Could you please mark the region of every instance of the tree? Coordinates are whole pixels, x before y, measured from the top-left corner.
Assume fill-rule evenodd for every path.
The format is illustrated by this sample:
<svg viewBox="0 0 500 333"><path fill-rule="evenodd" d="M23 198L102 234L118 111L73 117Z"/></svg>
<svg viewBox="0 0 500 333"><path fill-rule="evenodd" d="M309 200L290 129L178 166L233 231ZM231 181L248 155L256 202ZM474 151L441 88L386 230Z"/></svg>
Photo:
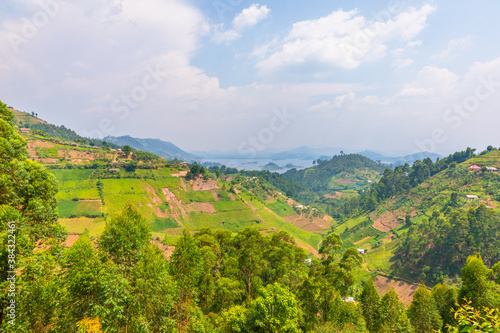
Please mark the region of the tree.
<svg viewBox="0 0 500 333"><path fill-rule="evenodd" d="M67 250L63 267L63 282L66 287L68 294L66 308L68 310L69 324L73 325L77 322L87 318L93 318L95 306L98 304L98 294L100 289L99 280L101 265L87 234L83 234L75 243L71 248Z"/></svg>
<svg viewBox="0 0 500 333"><path fill-rule="evenodd" d="M443 328L449 325L454 325L456 322L452 312L458 299L458 289L454 287L450 287L446 284L439 284L434 286L431 292L431 294L434 299L441 317L443 321Z"/></svg>
<svg viewBox="0 0 500 333"><path fill-rule="evenodd" d="M105 228L98 242L101 249L108 254L111 259L120 266L126 268L130 268L137 262L140 250L145 245L150 241L150 226L136 208L129 204L124 209L121 213L115 215L109 218L106 222Z"/></svg>
<svg viewBox="0 0 500 333"><path fill-rule="evenodd" d="M413 300L408 310L408 316L412 325L414 328L415 333L424 333L436 331L442 327L442 321L434 299L431 294L427 289L424 284L420 284L418 289L414 292Z"/></svg>
<svg viewBox="0 0 500 333"><path fill-rule="evenodd" d="M470 302L471 306L479 310L483 306L488 306L488 280L489 270L484 264L481 256L474 256L476 255L468 257L465 265L462 270L462 286L459 293L459 300L461 301L466 297Z"/></svg>
<svg viewBox="0 0 500 333"><path fill-rule="evenodd" d="M260 296L253 301L250 306L249 320L249 324L253 332L263 332L267 333L280 332L299 332L299 322L301 315L301 311L295 298L295 296L284 287L277 283L275 283L259 290Z"/></svg>
<svg viewBox="0 0 500 333"><path fill-rule="evenodd" d="M246 228L238 233L234 238L233 242L234 246L237 251L237 260L240 277L246 286L246 298L252 298L255 291L261 286L262 282L260 275L266 268L266 263L263 254L263 248L265 245L265 240L260 232L254 228Z"/></svg>
<svg viewBox="0 0 500 333"><path fill-rule="evenodd" d="M17 264L25 265L20 278L25 292L16 304L20 314L26 322L33 320L28 327L34 331L46 324L51 325L54 302L59 295L52 268L58 266L50 255L40 256L34 262L31 259L36 242L41 248L49 244L54 246L54 251L59 248L56 244L60 244L66 237L67 233L63 227L57 223L57 207L55 197L57 190L57 182L54 176L36 162L27 160L26 141L17 133L14 123L14 114L0 100L0 231L3 241L0 245L0 277L1 301L0 320L3 328L9 325L4 316L8 302L7 293L7 278L14 269L8 266L8 255L7 238L8 222L15 222L15 227L10 234L16 237L16 248ZM44 309L46 313L37 312Z"/></svg>
<svg viewBox="0 0 500 333"><path fill-rule="evenodd" d="M170 273L174 280L177 284L179 292L178 315L178 328L181 333L183 330L183 322L189 322L189 311L190 303L196 299L197 295L197 289L200 277L203 272L203 262L200 250L196 244L195 240L187 229L184 229L182 236L178 241L171 257L171 262L169 268Z"/></svg>
<svg viewBox="0 0 500 333"><path fill-rule="evenodd" d="M380 317L382 324L380 332L387 333L408 333L412 332L411 325L406 313L404 305L400 302L397 293L392 286L387 293L382 297L380 311L381 316Z"/></svg>
<svg viewBox="0 0 500 333"><path fill-rule="evenodd" d="M410 214L406 214L405 219L405 225L407 226L411 226L412 222L411 221L411 216Z"/></svg>
<svg viewBox="0 0 500 333"><path fill-rule="evenodd" d="M156 245L149 244L143 247L139 255L139 260L133 269L131 281L132 293L131 297L135 301L131 304L130 313L130 325L131 331L136 332L148 331L153 332L172 332L175 328L175 321L173 318L174 306L174 302L177 297L177 287L168 272L168 264L160 250Z"/></svg>
<svg viewBox="0 0 500 333"><path fill-rule="evenodd" d="M372 279L364 284L360 297L361 306L367 329L371 332L378 332L382 323L380 319L380 307L381 299L375 287L374 283Z"/></svg>
<svg viewBox="0 0 500 333"><path fill-rule="evenodd" d="M322 256L322 260L328 263L333 261L340 250L342 245L342 242L339 235L335 233L331 233L321 242L321 246L320 247L319 252Z"/></svg>
<svg viewBox="0 0 500 333"><path fill-rule="evenodd" d="M123 153L127 156L129 156L129 155L132 151L132 147L128 145L124 145L122 148Z"/></svg>

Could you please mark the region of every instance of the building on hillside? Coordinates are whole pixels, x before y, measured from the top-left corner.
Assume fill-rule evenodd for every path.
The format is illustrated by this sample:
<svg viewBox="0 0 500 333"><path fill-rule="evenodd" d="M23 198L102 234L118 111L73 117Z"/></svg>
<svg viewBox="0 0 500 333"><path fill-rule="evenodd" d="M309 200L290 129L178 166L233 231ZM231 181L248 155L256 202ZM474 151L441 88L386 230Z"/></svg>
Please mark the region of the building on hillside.
<svg viewBox="0 0 500 333"><path fill-rule="evenodd" d="M366 251L363 249L357 249L357 250L360 255L364 255Z"/></svg>
<svg viewBox="0 0 500 333"><path fill-rule="evenodd" d="M482 168L476 165L472 165L467 168L471 171L480 171L481 169Z"/></svg>
<svg viewBox="0 0 500 333"><path fill-rule="evenodd" d="M22 133L30 133L30 129L28 128L19 128L19 132Z"/></svg>
<svg viewBox="0 0 500 333"><path fill-rule="evenodd" d="M346 297L341 299L343 300L341 301L349 303L355 302L355 298L353 297Z"/></svg>
<svg viewBox="0 0 500 333"><path fill-rule="evenodd" d="M498 170L498 169L494 167L486 167L486 171L493 172L499 171Z"/></svg>
<svg viewBox="0 0 500 333"><path fill-rule="evenodd" d="M475 200L480 198L476 195L465 195L465 197L469 200Z"/></svg>

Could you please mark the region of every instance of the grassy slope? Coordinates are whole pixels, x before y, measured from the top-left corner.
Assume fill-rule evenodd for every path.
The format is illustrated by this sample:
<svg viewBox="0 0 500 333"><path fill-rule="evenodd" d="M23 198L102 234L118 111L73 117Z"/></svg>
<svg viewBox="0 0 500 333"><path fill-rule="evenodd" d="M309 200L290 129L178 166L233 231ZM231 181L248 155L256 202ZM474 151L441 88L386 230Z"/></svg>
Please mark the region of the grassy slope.
<svg viewBox="0 0 500 333"><path fill-rule="evenodd" d="M185 191L181 179L172 175L187 167L174 165L153 170L138 169L134 172L116 171L117 178L101 180L97 174L102 171L91 169L49 169L59 181L59 191L56 196L60 213L60 222L72 233L79 234L88 229L91 236L96 237L102 232L106 217L121 210L126 202L135 205L150 223L153 232L168 235L167 240L172 243L181 234L180 227L173 217L171 208L166 205L162 188L168 188L181 203L184 210L188 212L187 205L194 203L211 203L216 210L214 214L195 212L188 213L186 218L178 215L178 221L195 232L203 227L222 228L235 232L249 226L255 226L265 234L281 230L289 231L305 247L311 246L316 249L322 237L300 229L292 225L280 216L287 216L296 212L282 201L271 200L265 204L254 199L251 207L237 196L233 202L227 190L215 189L216 200L212 191L193 191L189 182L184 182ZM70 158L51 163L44 163L49 167L57 164L63 167L69 163L83 165L88 164L101 152L90 150L89 158L78 161ZM68 157L80 148L55 142L57 152L66 151ZM31 142L53 142L31 135L24 136ZM99 180L103 183L103 202L87 200L101 200L97 185ZM225 184L227 189L232 188L227 182L219 180L219 189ZM264 210L267 205L271 211L276 211L278 215L273 215ZM117 162L125 160L124 156L117 155ZM158 208L162 217L157 216ZM79 149L86 152L90 149ZM41 156L32 156L38 159Z"/></svg>
<svg viewBox="0 0 500 333"><path fill-rule="evenodd" d="M500 152L496 151L483 155L477 156L459 165L454 169L447 169L435 175L424 183L411 190L409 194L393 198L378 206L374 213L362 214L352 218L335 228L335 232L341 234L345 232L346 228L352 229L364 222L370 217L373 222L389 213L400 218L399 225L391 231L383 234L376 230L365 234L361 233L342 234L345 243L354 244L359 248L369 249L366 256L367 266L369 270L381 271L388 274L394 273L394 268L391 261L393 254L399 243L399 239L405 235L407 229L402 220L407 213L413 215L412 222L417 224L430 217L434 211L440 211L449 200L453 191L459 195L460 209L467 209L484 204L496 209L500 209L500 183L489 178L494 175L469 172L467 167L474 164L481 166L492 166L500 169ZM468 194L478 195L479 199L471 201L464 198ZM390 234L394 236L389 239ZM398 219L394 216L393 220Z"/></svg>

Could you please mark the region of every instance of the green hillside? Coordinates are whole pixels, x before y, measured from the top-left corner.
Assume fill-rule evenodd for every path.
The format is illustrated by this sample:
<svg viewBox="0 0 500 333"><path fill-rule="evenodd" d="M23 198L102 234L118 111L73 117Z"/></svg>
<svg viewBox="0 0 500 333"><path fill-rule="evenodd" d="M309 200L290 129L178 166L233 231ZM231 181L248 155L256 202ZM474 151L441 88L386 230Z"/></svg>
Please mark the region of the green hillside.
<svg viewBox="0 0 500 333"><path fill-rule="evenodd" d="M205 228L222 229L237 232L251 226L256 228L264 235L286 231L296 238L299 245L315 255L322 238L321 233L330 227L331 219L309 208L297 212L294 207L299 204L280 194L278 190L263 179L251 178L251 182L243 175L224 176L219 178L201 166L170 163L153 154L136 150L129 154L108 146L100 147L81 142L79 137L74 140L63 135L56 136L32 129L38 124L61 131L67 130L48 124L32 115L16 112L17 123L20 128L31 128L21 133L28 142L28 157L44 164L58 180L59 190L56 196L60 222L70 233L77 236L86 232L95 239L103 232L107 218L122 210L127 203L136 207L149 223L152 231L168 245L174 245L185 227L194 232Z"/></svg>
<svg viewBox="0 0 500 333"><path fill-rule="evenodd" d="M432 284L440 282L458 275L469 254L481 253L486 264L494 264L500 260L500 173L485 171L485 167L500 168L500 151L492 151L470 158L462 157L465 161L458 164L450 159L445 163L430 164L429 174L420 181L410 177L421 167L419 163L403 172L386 172L380 182L372 188L371 192L391 188L395 195L378 193L380 202L369 204L373 193L368 193L343 209L349 216L332 229L343 237L344 246L354 245L368 250L366 257L368 269L410 278L415 281L424 280ZM471 165L478 165L483 170L475 171L468 170Z"/></svg>
<svg viewBox="0 0 500 333"><path fill-rule="evenodd" d="M284 173L283 176L288 179L300 183L310 191L320 196L326 195L327 196L355 195L369 187L380 178L380 174L387 168L361 155L354 154L333 156L332 159L323 161L319 160L317 165L313 167L301 170L293 169Z"/></svg>

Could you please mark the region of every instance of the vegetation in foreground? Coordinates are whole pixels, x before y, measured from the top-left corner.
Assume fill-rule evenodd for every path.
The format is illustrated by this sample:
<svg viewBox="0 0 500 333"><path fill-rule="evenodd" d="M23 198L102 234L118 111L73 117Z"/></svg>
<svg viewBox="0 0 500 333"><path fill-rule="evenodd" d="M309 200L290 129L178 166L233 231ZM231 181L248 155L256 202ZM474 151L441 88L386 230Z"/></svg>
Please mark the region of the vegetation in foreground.
<svg viewBox="0 0 500 333"><path fill-rule="evenodd" d="M12 114L1 104L0 109L0 150L2 186L0 201L2 276L2 313L0 318L2 331L11 331L14 323L17 331L32 332L265 332L428 332L441 329L451 331L499 331L498 308L500 304L500 262L489 269L480 256L469 256L462 270L462 286L458 289L440 283L430 291L423 285L416 291L412 304L406 310L392 289L380 298L370 281L361 286L359 276L363 259L354 248L343 249L340 236L333 232L323 240L319 249L321 260L307 261L304 250L297 246L292 236L282 231L266 237L252 227L234 234L227 230L201 229L193 235L185 229L168 261L151 238L150 225L136 208L130 205L108 219L101 236L93 243L86 233L69 250L62 247L67 233L57 222L56 179L37 163L26 159L26 142L14 131ZM358 302L349 302L352 296L357 297ZM15 248L8 240L15 239Z"/></svg>

